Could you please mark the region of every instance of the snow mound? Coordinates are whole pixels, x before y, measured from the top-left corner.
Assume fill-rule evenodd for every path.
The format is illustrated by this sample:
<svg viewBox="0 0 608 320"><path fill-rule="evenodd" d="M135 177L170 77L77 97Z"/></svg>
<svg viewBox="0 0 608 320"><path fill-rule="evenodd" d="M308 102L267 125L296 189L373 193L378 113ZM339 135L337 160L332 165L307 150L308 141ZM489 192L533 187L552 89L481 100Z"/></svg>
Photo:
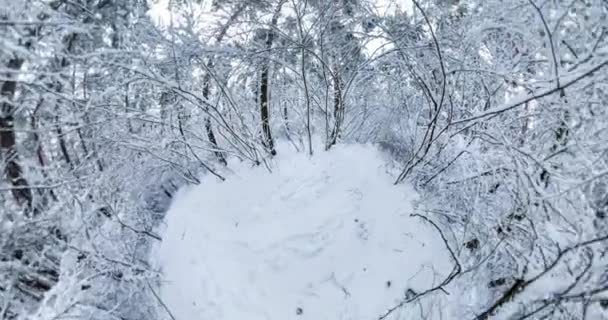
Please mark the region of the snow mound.
<svg viewBox="0 0 608 320"><path fill-rule="evenodd" d="M348 319L375 319L404 296L409 289L418 292L438 283L449 267L445 249L436 232L418 218L410 217L415 192L409 186L392 186L392 177L387 174L382 156L374 147L367 145L335 146L330 152L319 152L311 158L285 149L277 155L271 174L263 167L231 166L235 172L224 182L206 180L203 184L180 192L167 214L163 241L158 250L158 261L166 278L160 295L178 320L209 319L223 320Z"/></svg>

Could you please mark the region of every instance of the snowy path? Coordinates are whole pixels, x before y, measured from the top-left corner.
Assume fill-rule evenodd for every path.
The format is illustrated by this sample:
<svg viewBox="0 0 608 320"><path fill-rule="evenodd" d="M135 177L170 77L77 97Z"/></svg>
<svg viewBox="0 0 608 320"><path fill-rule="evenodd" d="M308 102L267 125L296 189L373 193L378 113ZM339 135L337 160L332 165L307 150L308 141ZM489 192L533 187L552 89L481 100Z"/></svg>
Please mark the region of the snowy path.
<svg viewBox="0 0 608 320"><path fill-rule="evenodd" d="M296 319L327 320L348 319L375 319L402 297L407 289L422 290L443 278L437 272L449 268L443 245L431 228L415 218L409 217L415 192L404 186L394 187L390 176L385 173L382 156L371 146L340 146L328 153L320 152L311 159L301 154L291 154L286 150L278 157L272 175L262 168L241 167L224 183L207 181L203 185L181 192L167 215L167 225L158 254L159 263L165 274L166 283L162 289L162 297L179 320L212 319L216 320L265 319L275 320Z"/></svg>

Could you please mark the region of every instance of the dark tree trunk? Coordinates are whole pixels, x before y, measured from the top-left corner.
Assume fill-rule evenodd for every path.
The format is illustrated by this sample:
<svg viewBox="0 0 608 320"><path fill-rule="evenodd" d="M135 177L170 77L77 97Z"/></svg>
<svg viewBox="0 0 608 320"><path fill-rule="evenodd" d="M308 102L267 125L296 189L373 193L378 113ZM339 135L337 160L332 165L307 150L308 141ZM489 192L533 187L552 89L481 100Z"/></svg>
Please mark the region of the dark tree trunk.
<svg viewBox="0 0 608 320"><path fill-rule="evenodd" d="M69 166L73 171L73 164L70 156L68 150L67 145L65 141L65 136L59 122L60 121L58 116L56 116L56 120L57 124L55 129L59 143L60 149L63 157L65 161Z"/></svg>
<svg viewBox="0 0 608 320"><path fill-rule="evenodd" d="M274 143L271 132L269 120L269 112L268 81L268 75L269 69L267 64L262 67L261 79L260 84L260 110L261 120L263 139L263 143L265 147L269 150L272 155L276 155L276 151L274 148Z"/></svg>
<svg viewBox="0 0 608 320"><path fill-rule="evenodd" d="M26 179L23 174L16 148L16 139L14 125L14 107L12 103L16 89L16 81L13 80L13 75L9 73L5 75L8 80L3 83L0 91L0 95L4 101L1 103L0 118L0 148L5 158L5 163L4 174L10 184L14 187L11 192L16 202L22 205L26 205L29 210L33 210L33 196ZM19 70L23 64L23 60L18 58L14 58L8 61L7 69L12 70Z"/></svg>
<svg viewBox="0 0 608 320"><path fill-rule="evenodd" d="M339 136L340 136L341 128L344 116L344 104L342 98L342 90L341 85L340 74L337 70L333 78L334 104L334 125L330 135L330 140L328 141L326 149L328 149L335 145Z"/></svg>
<svg viewBox="0 0 608 320"><path fill-rule="evenodd" d="M270 126L269 97L269 78L270 62L267 58L263 63L261 72L259 89L260 91L260 98L259 102L261 121L263 140L264 145L272 155L276 155L276 151L274 147L274 141L272 137ZM276 27L282 6L285 2L285 0L281 0L278 4L271 20L271 24L270 29L266 31L266 39L265 46L268 52L272 47L275 34L274 29Z"/></svg>
<svg viewBox="0 0 608 320"><path fill-rule="evenodd" d="M214 133L211 121L208 115L205 118L205 128L207 135L209 141L214 149L214 153L219 163L227 167L227 162L225 158L223 153L221 152ZM208 99L210 88L209 90L210 82L210 76L208 72L204 77L203 98ZM208 64L209 71L213 65L211 61Z"/></svg>
<svg viewBox="0 0 608 320"><path fill-rule="evenodd" d="M214 153L219 163L225 166L227 166L227 162L223 154L219 149L219 147L216 139L214 133L211 122L209 117L205 117L205 127L209 141L215 150L214 149Z"/></svg>

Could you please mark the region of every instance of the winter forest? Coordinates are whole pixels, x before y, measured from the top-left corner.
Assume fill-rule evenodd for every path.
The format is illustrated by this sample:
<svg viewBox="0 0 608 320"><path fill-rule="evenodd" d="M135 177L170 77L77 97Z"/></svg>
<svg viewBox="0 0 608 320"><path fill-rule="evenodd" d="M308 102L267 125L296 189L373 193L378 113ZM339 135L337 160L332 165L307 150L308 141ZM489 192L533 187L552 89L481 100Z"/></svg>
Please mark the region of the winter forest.
<svg viewBox="0 0 608 320"><path fill-rule="evenodd" d="M183 320L208 319L226 320L541 319L608 319L608 2L604 0L0 0L0 319Z"/></svg>

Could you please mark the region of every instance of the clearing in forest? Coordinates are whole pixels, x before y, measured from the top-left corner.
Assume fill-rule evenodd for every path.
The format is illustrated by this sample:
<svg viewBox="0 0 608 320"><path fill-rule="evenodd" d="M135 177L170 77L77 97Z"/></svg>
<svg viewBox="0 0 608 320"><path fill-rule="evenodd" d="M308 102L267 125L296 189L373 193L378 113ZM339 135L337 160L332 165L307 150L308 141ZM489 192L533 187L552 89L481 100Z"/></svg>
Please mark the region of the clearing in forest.
<svg viewBox="0 0 608 320"><path fill-rule="evenodd" d="M258 319L282 320L289 319L375 319L411 291L418 292L439 283L450 270L449 259L443 243L433 227L416 217L410 217L415 192L407 186L393 186L393 177L386 172L386 159L371 145L340 145L328 152L319 152L312 157L281 148L270 173L263 166L253 167L231 163L233 171L223 183L209 177L201 185L181 190L167 215L162 245L158 249L158 262L164 273L164 282L161 292L162 298L177 319L253 320Z"/></svg>

